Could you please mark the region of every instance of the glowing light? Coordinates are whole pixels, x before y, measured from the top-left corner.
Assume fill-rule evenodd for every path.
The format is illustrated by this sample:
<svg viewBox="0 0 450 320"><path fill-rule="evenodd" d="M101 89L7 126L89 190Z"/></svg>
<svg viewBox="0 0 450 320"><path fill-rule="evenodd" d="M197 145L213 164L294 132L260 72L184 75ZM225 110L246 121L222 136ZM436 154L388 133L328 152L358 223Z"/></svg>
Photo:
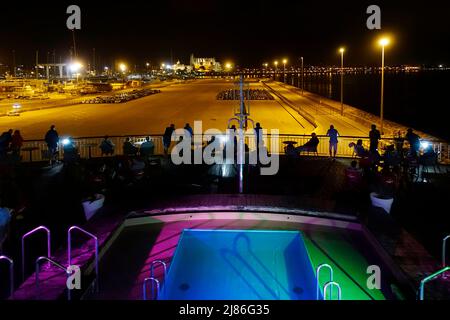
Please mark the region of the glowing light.
<svg viewBox="0 0 450 320"><path fill-rule="evenodd" d="M120 63L119 66L119 68L121 72L125 72L127 70L127 66L123 63Z"/></svg>
<svg viewBox="0 0 450 320"><path fill-rule="evenodd" d="M283 59L282 63L283 61L283 64L285 64L287 63L287 59Z"/></svg>
<svg viewBox="0 0 450 320"><path fill-rule="evenodd" d="M232 68L232 64L229 62L228 61L225 65L225 68L228 70Z"/></svg>
<svg viewBox="0 0 450 320"><path fill-rule="evenodd" d="M345 48L341 47L340 49L339 47L339 52L342 53L346 52L345 51Z"/></svg>
<svg viewBox="0 0 450 320"><path fill-rule="evenodd" d="M15 104L11 107L14 109L20 109L21 107L21 105L19 104Z"/></svg>
<svg viewBox="0 0 450 320"><path fill-rule="evenodd" d="M276 59L274 62L275 67L276 66L278 65L278 61Z"/></svg>
<svg viewBox="0 0 450 320"><path fill-rule="evenodd" d="M69 138L65 138L62 140L62 144L65 145L71 144L70 143L70 139Z"/></svg>
<svg viewBox="0 0 450 320"><path fill-rule="evenodd" d="M420 145L423 150L429 149L428 148L430 145L431 144L427 141L422 141L421 140Z"/></svg>
<svg viewBox="0 0 450 320"><path fill-rule="evenodd" d="M385 46L389 45L390 41L390 39L385 37L383 38L382 38L378 41L379 45L384 47Z"/></svg>
<svg viewBox="0 0 450 320"><path fill-rule="evenodd" d="M70 65L70 69L72 72L73 73L78 73L78 71L84 66L79 62L75 62Z"/></svg>

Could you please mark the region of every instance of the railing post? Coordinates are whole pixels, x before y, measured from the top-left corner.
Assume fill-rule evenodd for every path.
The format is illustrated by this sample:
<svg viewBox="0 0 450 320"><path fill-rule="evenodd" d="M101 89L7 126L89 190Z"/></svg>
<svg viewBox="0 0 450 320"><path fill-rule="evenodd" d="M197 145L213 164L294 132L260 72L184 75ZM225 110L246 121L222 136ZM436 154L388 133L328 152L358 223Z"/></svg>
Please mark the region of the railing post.
<svg viewBox="0 0 450 320"><path fill-rule="evenodd" d="M95 245L95 266L96 278L95 282L96 288L96 292L99 292L99 247L98 240L97 236L96 236L89 232L77 226L73 226L68 229L68 239L67 237L68 245L68 264L70 267L72 258L71 255L71 234L72 230L77 230L87 235L93 239L94 239Z"/></svg>
<svg viewBox="0 0 450 320"><path fill-rule="evenodd" d="M419 300L424 300L424 290L425 284L429 281L442 274L450 270L450 267L446 267L426 277L420 282L419 295Z"/></svg>
<svg viewBox="0 0 450 320"><path fill-rule="evenodd" d="M36 228L23 235L21 239L21 245L22 271L22 280L25 280L25 248L24 241L27 237L40 230L42 230L46 231L47 235L47 256L51 258L51 233L49 229L44 226L40 226Z"/></svg>
<svg viewBox="0 0 450 320"><path fill-rule="evenodd" d="M14 260L4 255L0 255L0 261L4 260L9 264L9 268L10 286L10 297L13 298L14 296Z"/></svg>
<svg viewBox="0 0 450 320"><path fill-rule="evenodd" d="M65 267L57 262L48 257L43 256L39 256L41 257L38 257L35 263L35 283L37 291L37 296L38 300L40 297L39 276L40 270L39 265L40 267L40 261L45 260L52 264L58 268L64 271L67 277L67 278L71 275ZM71 291L68 287L67 290L67 296L68 300L71 300Z"/></svg>
<svg viewBox="0 0 450 320"><path fill-rule="evenodd" d="M143 284L143 300L147 300L147 282L150 281L152 282L152 298L155 298L152 300L157 300L159 296L160 288L160 282L156 279L152 277L148 278L145 278ZM156 295L155 297L154 293L154 283L156 283L156 289L157 287Z"/></svg>
<svg viewBox="0 0 450 320"><path fill-rule="evenodd" d="M333 281L331 281L326 283L323 290L324 292L324 300L328 300L326 298L326 292L328 287L336 286L338 289L338 300L341 300L341 297L342 293L341 288L339 284ZM330 301L332 298L332 293L330 289Z"/></svg>
<svg viewBox="0 0 450 320"><path fill-rule="evenodd" d="M326 263L319 265L316 270L316 300L319 300L320 292L320 281L319 283L320 273L321 269L325 267L325 268L329 269L330 273L329 282L332 282L333 280L334 274L333 276L333 271L332 267L328 264L324 264ZM325 298L325 290L323 294L324 296L324 300ZM330 294L332 294L332 287L331 290Z"/></svg>
<svg viewBox="0 0 450 320"><path fill-rule="evenodd" d="M447 235L447 236L443 238L442 247L442 268L445 268L447 266L446 259L446 243L447 241L450 237L450 235ZM447 276L443 275L444 278L447 278L445 277Z"/></svg>

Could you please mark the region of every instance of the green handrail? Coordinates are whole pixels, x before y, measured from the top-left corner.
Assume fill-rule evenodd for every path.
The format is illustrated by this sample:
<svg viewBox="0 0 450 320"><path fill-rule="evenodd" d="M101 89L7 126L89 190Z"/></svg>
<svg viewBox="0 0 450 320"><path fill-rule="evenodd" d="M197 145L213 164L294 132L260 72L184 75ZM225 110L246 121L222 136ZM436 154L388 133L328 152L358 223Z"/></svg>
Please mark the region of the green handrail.
<svg viewBox="0 0 450 320"><path fill-rule="evenodd" d="M420 288L420 293L419 298L420 300L424 300L424 289L425 283L426 283L431 280L443 273L444 273L450 270L450 266L446 266L448 267L443 268L436 272L428 276L422 280L421 279Z"/></svg>

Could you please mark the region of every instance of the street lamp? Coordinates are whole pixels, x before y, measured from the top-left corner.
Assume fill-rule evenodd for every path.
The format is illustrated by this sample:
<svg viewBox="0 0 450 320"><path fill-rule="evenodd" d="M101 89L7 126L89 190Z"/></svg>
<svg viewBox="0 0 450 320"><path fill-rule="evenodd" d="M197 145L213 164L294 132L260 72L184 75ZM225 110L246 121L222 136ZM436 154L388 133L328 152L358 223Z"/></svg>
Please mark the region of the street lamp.
<svg viewBox="0 0 450 320"><path fill-rule="evenodd" d="M302 56L301 59L301 93L303 97L304 85L304 60Z"/></svg>
<svg viewBox="0 0 450 320"><path fill-rule="evenodd" d="M286 67L287 59L283 59L283 68L284 80L284 84L286 81Z"/></svg>
<svg viewBox="0 0 450 320"><path fill-rule="evenodd" d="M76 75L77 82L78 84L79 72L83 66L80 62L73 62L70 66L71 73Z"/></svg>
<svg viewBox="0 0 450 320"><path fill-rule="evenodd" d="M344 56L345 48L341 47L339 50L339 51L341 55L341 66L340 70L341 76L341 82L340 86L341 92L340 91L341 97L340 96L341 101L341 116L345 115L344 114L343 97L343 87L344 67Z"/></svg>
<svg viewBox="0 0 450 320"><path fill-rule="evenodd" d="M275 77L276 77L278 70L278 61L276 60L274 61L275 69Z"/></svg>
<svg viewBox="0 0 450 320"><path fill-rule="evenodd" d="M383 130L384 110L384 77L385 61L384 57L385 51L385 46L389 45L390 41L390 39L386 37L382 37L384 38L379 39L378 44L381 46L382 50L382 56L381 77L381 89L380 110L380 127L381 133L383 136Z"/></svg>
<svg viewBox="0 0 450 320"><path fill-rule="evenodd" d="M120 63L119 66L119 70L123 73L125 73L127 69L127 67L124 63Z"/></svg>

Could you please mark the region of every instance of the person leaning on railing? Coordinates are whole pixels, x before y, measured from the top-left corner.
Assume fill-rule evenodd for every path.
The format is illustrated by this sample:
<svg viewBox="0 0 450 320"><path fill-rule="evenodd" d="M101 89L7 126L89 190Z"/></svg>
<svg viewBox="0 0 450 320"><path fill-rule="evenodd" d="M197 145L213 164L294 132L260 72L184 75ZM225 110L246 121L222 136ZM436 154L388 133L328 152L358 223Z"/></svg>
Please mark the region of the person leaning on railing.
<svg viewBox="0 0 450 320"><path fill-rule="evenodd" d="M131 139L128 137L127 137L123 145L123 154L126 156L136 156L138 152L138 148L137 148L131 143Z"/></svg>
<svg viewBox="0 0 450 320"><path fill-rule="evenodd" d="M106 156L115 154L114 153L115 144L108 138L110 137L106 135L101 143L99 147L100 147L102 155L102 156L106 155Z"/></svg>

